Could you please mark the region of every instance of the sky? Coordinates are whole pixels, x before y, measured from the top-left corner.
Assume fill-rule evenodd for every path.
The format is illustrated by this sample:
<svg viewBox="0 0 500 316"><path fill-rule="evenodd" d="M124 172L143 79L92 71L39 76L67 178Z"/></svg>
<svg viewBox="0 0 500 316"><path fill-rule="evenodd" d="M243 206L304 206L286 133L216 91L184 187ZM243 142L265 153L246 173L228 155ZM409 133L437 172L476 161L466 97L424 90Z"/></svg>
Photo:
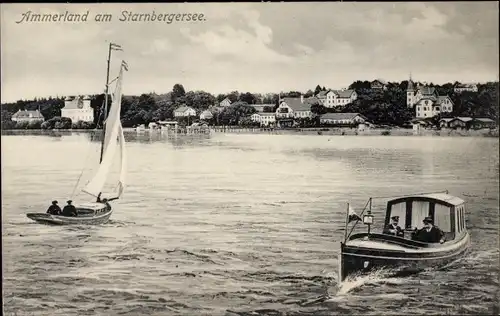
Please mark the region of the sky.
<svg viewBox="0 0 500 316"><path fill-rule="evenodd" d="M410 74L414 80L437 83L454 82L482 82L498 80L499 56L498 2L385 3L353 2L296 2L292 3L255 3L91 4L0 4L1 66L1 101L5 102L40 97L104 93L107 53L109 41L123 46L124 51L113 51L111 62L111 77L116 76L122 59L128 63L129 69L124 78L124 94L131 95L154 92L163 93L171 91L174 84L181 83L187 91L203 90L215 94L233 91L263 93L314 89L318 84L334 89L345 88L355 80L371 80L379 78L389 81L407 80ZM147 22L120 21L123 11L138 13L175 14L203 14L201 21ZM27 13L66 13L89 14L86 22L26 22ZM112 14L112 20L107 22L94 21L97 14Z"/></svg>

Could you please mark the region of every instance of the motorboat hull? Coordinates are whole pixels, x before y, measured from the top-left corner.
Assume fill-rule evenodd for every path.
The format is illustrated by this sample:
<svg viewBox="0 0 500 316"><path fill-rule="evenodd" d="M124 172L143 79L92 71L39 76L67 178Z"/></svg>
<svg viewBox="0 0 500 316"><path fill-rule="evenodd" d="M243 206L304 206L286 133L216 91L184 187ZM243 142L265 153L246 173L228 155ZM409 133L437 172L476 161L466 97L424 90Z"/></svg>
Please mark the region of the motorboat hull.
<svg viewBox="0 0 500 316"><path fill-rule="evenodd" d="M25 215L38 223L49 225L97 225L106 223L109 219L112 214L113 210L112 209L108 210L106 209L104 204L94 204L82 207L76 207L77 209L78 216L69 216L53 215L46 213L29 213Z"/></svg>
<svg viewBox="0 0 500 316"><path fill-rule="evenodd" d="M379 270L385 270L392 276L402 276L420 272L428 268L437 268L442 267L460 257L468 250L470 243L470 237L468 233L464 233L459 239L443 244L428 244L424 246L420 243L408 240L402 238L390 237L380 234L373 234L366 240L366 234L358 234L345 243L341 243L341 249L339 255L339 278L340 282L344 281L348 276L365 274Z"/></svg>

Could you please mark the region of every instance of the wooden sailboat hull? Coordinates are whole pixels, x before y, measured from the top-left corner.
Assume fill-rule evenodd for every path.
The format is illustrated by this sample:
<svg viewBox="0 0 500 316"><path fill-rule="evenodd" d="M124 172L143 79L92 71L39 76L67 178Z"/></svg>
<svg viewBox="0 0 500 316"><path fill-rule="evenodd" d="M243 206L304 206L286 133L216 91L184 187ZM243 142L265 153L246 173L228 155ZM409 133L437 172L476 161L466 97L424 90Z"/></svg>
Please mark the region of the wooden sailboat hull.
<svg viewBox="0 0 500 316"><path fill-rule="evenodd" d="M345 243L341 243L341 249L339 255L339 281L342 282L349 276L354 275L363 275L383 268L393 276L402 276L420 272L428 268L439 268L455 260L464 254L467 250L470 244L470 236L466 231L460 238L443 244L425 244L401 238L379 234L374 234L370 235L370 239L366 240L367 234L359 234L355 235Z"/></svg>
<svg viewBox="0 0 500 316"><path fill-rule="evenodd" d="M27 217L41 224L54 225L98 225L106 223L109 219L113 212L113 210L107 210L103 207L95 209L83 208L77 207L78 216L74 217L57 215L53 215L45 213L30 213L26 214Z"/></svg>

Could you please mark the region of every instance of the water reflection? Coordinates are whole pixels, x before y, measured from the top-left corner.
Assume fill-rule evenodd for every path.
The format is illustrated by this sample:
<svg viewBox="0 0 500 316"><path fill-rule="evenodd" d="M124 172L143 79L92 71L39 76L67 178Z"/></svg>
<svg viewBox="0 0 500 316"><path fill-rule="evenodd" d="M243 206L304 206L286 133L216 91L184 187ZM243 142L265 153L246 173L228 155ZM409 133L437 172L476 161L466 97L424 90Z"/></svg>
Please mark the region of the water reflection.
<svg viewBox="0 0 500 316"><path fill-rule="evenodd" d="M170 143L175 147L192 146L205 145L207 140L211 138L211 134L189 134L191 135L170 133L159 131L152 131L138 132L129 130L124 132L125 140L129 143L135 143L150 144L159 142ZM46 130L40 131L6 131L1 134L5 136L45 136L57 138L61 139L76 140L80 138L93 143L98 143L102 141L102 130L80 131L62 131Z"/></svg>
<svg viewBox="0 0 500 316"><path fill-rule="evenodd" d="M170 143L175 147L196 146L205 144L207 140L211 138L211 134L188 134L190 135L182 134L169 133L162 131L154 131L140 132L127 131L125 134L125 138L127 142L150 143L155 143L159 142Z"/></svg>

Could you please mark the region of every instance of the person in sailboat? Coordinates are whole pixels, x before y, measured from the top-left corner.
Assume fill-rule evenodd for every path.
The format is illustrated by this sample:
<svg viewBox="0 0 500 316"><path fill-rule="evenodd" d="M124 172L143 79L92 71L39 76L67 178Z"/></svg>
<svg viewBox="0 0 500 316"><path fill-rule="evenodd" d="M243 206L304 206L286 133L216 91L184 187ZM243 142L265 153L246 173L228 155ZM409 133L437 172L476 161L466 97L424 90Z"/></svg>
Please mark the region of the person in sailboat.
<svg viewBox="0 0 500 316"><path fill-rule="evenodd" d="M72 200L68 200L67 203L67 205L63 208L62 213L63 216L78 216L77 211L74 205L72 205Z"/></svg>
<svg viewBox="0 0 500 316"><path fill-rule="evenodd" d="M433 225L433 221L431 217L427 217L423 220L424 226L420 231L416 227L415 230L412 234L412 239L418 241L429 243L441 243L441 244L445 242L445 235L443 231L437 227Z"/></svg>
<svg viewBox="0 0 500 316"><path fill-rule="evenodd" d="M47 210L47 213L53 215L60 215L61 213L61 209L58 205L57 206L58 202L57 200L54 200Z"/></svg>
<svg viewBox="0 0 500 316"><path fill-rule="evenodd" d="M398 225L399 221L399 216L394 216L392 217L391 218L391 223L384 229L383 233L386 234L390 235L394 235L398 237L404 237L404 232L402 228Z"/></svg>
<svg viewBox="0 0 500 316"><path fill-rule="evenodd" d="M97 198L97 202L100 203L104 203L106 206L107 211L111 210L111 205L108 203L113 200L118 199L118 197L112 198L103 198L101 201L101 194L99 194Z"/></svg>
<svg viewBox="0 0 500 316"><path fill-rule="evenodd" d="M103 202L106 206L106 210L109 211L110 211L112 207L111 206L109 203L109 201L111 201L116 199L118 198L111 198L109 199L105 198L102 200L102 204Z"/></svg>

